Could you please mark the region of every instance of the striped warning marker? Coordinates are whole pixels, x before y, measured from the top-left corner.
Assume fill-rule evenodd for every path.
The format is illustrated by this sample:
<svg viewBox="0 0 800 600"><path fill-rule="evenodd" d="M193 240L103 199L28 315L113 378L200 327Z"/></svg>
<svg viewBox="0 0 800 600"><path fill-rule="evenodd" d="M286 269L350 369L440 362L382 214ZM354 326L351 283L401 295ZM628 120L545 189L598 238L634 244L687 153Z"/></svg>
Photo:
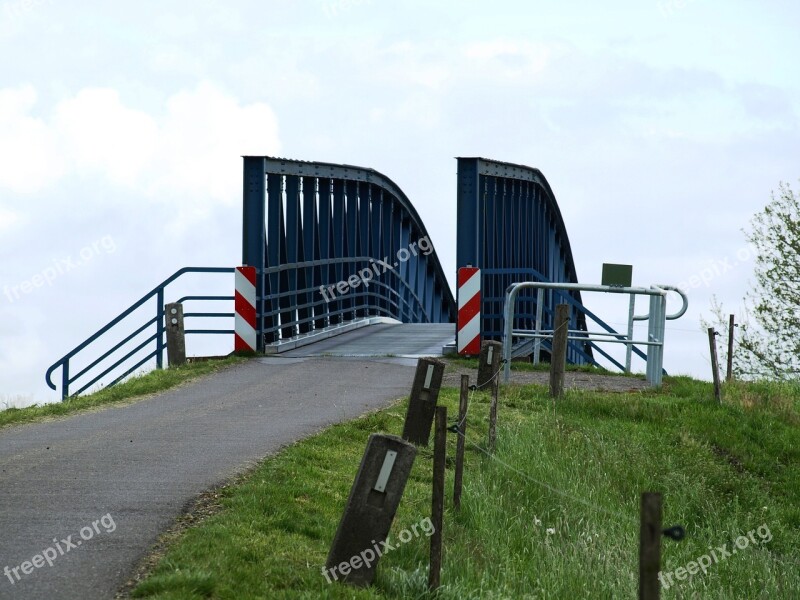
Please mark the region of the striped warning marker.
<svg viewBox="0 0 800 600"><path fill-rule="evenodd" d="M471 355L480 355L481 343L481 273L479 268L473 267L463 267L458 270L457 283L458 293L457 348L458 354Z"/></svg>
<svg viewBox="0 0 800 600"><path fill-rule="evenodd" d="M235 338L234 351L255 352L257 348L256 313L256 268L248 266L236 267L235 276Z"/></svg>

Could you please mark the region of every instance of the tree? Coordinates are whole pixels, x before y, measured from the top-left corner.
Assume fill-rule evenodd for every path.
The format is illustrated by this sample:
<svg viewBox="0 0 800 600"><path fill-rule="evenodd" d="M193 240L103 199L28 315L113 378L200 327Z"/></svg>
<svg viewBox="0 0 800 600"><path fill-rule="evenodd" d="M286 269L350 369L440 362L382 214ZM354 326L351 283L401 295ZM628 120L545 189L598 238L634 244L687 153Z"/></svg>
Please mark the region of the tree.
<svg viewBox="0 0 800 600"><path fill-rule="evenodd" d="M733 365L735 374L741 378L800 379L800 194L796 194L788 184L780 183L778 195L773 192L770 203L752 218L749 231L744 232L755 251L754 280L744 300L745 314L739 316L740 324L735 334L736 342ZM728 322L721 304L712 299L712 313L715 317L715 328L723 334L722 338L727 339ZM704 322L704 327L712 326ZM728 344L720 344L724 349Z"/></svg>

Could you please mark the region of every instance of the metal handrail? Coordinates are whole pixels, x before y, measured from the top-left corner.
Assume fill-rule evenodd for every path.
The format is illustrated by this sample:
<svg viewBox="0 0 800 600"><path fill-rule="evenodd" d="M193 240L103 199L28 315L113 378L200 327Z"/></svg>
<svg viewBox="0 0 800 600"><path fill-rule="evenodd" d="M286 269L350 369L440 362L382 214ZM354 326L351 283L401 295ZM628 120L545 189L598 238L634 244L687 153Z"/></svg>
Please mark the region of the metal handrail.
<svg viewBox="0 0 800 600"><path fill-rule="evenodd" d="M52 381L52 373L61 366L62 370L62 401L69 396L69 386L80 377L86 374L129 342L136 336L152 325L156 324L156 333L135 348L80 388L75 394L80 394L117 368L148 344L155 341L156 347L154 351L146 356L108 385L113 385L153 358L156 359L157 368L163 367L164 334L164 292L166 287L180 277L188 273L234 273L234 267L184 267L163 281L120 314L54 363L46 370L45 380L50 389L57 390L56 385ZM155 296L157 303L156 316L146 322L80 371L75 376L70 376L70 360ZM186 296L179 301L198 299L211 300L233 300L233 296ZM188 316L227 317L233 313L189 313ZM202 330L207 333L232 333L232 330ZM201 330L186 330L186 333L197 333Z"/></svg>
<svg viewBox="0 0 800 600"><path fill-rule="evenodd" d="M625 343L628 348L632 348L634 343L648 346L647 377L649 383L657 387L661 382L663 355L663 325L666 315L666 304L667 286L653 286L649 288L563 283L529 282L519 282L509 286L506 296L504 313L503 356L505 360L504 375L505 381L509 382L513 337L527 337L535 339L538 344L541 339L552 337L552 330L544 331L541 326L543 303L543 291L547 289L561 291L588 291L637 295L646 295L651 297L651 306L649 318L651 322L647 341L634 342L631 333L627 336L615 336L613 332L597 334L607 336L611 333L615 337L624 339L607 339L594 341ZM514 330L513 325L516 302L519 291L527 288L538 288L536 329L536 333L527 333L522 330ZM594 333L586 331L571 331L581 336L567 339L592 341L591 337ZM672 317L677 319L686 311L688 301L684 294L675 288L684 299L684 307Z"/></svg>
<svg viewBox="0 0 800 600"><path fill-rule="evenodd" d="M431 322L431 317L423 301L396 269L389 269L381 275L393 277L394 286L377 279L370 280L368 285L384 291L380 293L369 289L338 296L327 302L320 294L320 287L300 287L261 295L258 299L262 334L272 334L277 344L287 339L343 322L349 316L357 318L358 313L381 315L414 322ZM288 263L265 268L261 274L262 289L266 289L266 283L269 277L280 273L340 265L367 263L375 259L368 256L354 256ZM290 305L283 305L282 301L289 299ZM316 325L323 320L322 328ZM302 330L300 326L307 326L307 330ZM298 317L302 313L306 314L303 318ZM283 334L289 329L290 335ZM374 301L365 302L368 298ZM385 302L386 308L380 305Z"/></svg>
<svg viewBox="0 0 800 600"><path fill-rule="evenodd" d="M652 287L662 289L666 291L674 291L680 295L682 299L682 307L678 312L671 315L666 315L664 320L675 320L683 316L686 312L688 308L688 298L685 292L676 286L661 284L653 284ZM644 321L649 319L649 314L643 315L636 315L632 317L632 320L637 321Z"/></svg>
<svg viewBox="0 0 800 600"><path fill-rule="evenodd" d="M93 375L92 379L72 394L78 395L108 375L150 344L155 342L155 350L139 360L109 384L113 385L155 357L157 368L163 368L164 334L164 300L165 288L183 275L189 273L234 273L233 267L184 267L163 281L120 314L50 366L45 375L46 384L53 390L58 389L52 380L52 373L62 367L62 400L70 396L70 386L81 377ZM279 319L288 309L280 305L283 299L317 293L319 288L307 288L262 295L259 299L261 305L268 303L275 308L258 311L262 326L262 333L272 329L281 339L280 332L290 328L296 334L301 325L311 324L309 329L318 329L314 323L324 319L324 327L332 325L331 318L344 321L347 316L369 311L392 317L407 317L412 320L430 321L424 304L410 286L395 270L386 273L398 279L399 291L384 282L373 280L370 285L384 289L384 296L371 291L360 291L357 296L339 296L328 305L321 299L301 304L294 303L289 310L307 310L309 317L287 320ZM157 303L156 314L83 368L76 374L70 375L70 361L155 296ZM369 261L370 257L358 256L304 262L288 263L264 269L260 276L264 278L281 273L325 266ZM116 359L117 352L155 323L156 332L121 358ZM202 295L185 295L177 301L232 301L234 296ZM189 312L184 313L184 318L233 318L234 312ZM223 329L214 330L186 328L184 334L233 334L233 330ZM380 306L379 302L369 304L362 302L367 296L386 303L386 307ZM273 317L276 323L270 328L263 327L263 321ZM106 359L115 361L109 367L104 367ZM102 369L97 375L95 369Z"/></svg>

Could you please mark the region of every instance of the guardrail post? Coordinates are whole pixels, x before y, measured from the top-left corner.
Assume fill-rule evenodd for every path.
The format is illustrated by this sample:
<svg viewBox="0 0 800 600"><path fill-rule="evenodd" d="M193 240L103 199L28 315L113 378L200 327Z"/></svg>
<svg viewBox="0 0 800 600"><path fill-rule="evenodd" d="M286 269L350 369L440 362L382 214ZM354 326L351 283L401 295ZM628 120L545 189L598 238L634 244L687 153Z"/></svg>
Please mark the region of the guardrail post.
<svg viewBox="0 0 800 600"><path fill-rule="evenodd" d="M516 293L517 286L512 284L508 289L506 295L504 309L504 331L502 340L503 348L504 370L504 383L508 383L510 379L510 368L512 356L513 334L513 322L516 299Z"/></svg>
<svg viewBox="0 0 800 600"><path fill-rule="evenodd" d="M633 339L636 295L632 293L630 294L629 309L628 322L627 337L629 342L626 346L626 352L625 373L631 373L632 357L632 344L630 343Z"/></svg>
<svg viewBox="0 0 800 600"><path fill-rule="evenodd" d="M648 331L648 342L652 343L657 341L658 337L658 297L651 294L649 304ZM656 377L655 370L657 366L657 347L654 345L648 345L647 352L646 379L651 386L656 386Z"/></svg>
<svg viewBox="0 0 800 600"><path fill-rule="evenodd" d="M655 375L655 386L657 387L661 385L663 376L663 368L664 350L666 327L666 302L667 304L666 292L662 295L657 297L659 309L658 330L658 337L659 345L657 349L658 362L656 366Z"/></svg>
<svg viewBox="0 0 800 600"><path fill-rule="evenodd" d="M166 317L167 351L168 361L169 367L180 366L186 363L186 356L184 326L183 308L181 303L170 303L165 306Z"/></svg>

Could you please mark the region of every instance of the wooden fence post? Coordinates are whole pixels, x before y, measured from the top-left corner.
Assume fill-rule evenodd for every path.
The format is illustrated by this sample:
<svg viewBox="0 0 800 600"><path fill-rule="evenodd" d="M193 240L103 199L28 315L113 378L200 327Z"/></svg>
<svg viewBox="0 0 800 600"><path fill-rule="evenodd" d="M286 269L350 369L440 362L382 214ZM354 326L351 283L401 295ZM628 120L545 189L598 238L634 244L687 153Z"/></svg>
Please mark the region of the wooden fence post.
<svg viewBox="0 0 800 600"><path fill-rule="evenodd" d="M457 426L457 442L456 459L454 479L454 485L453 502L455 510L459 510L463 483L463 467L465 448L465 443L469 390L469 375L462 375L461 380L459 408L459 414Z"/></svg>
<svg viewBox="0 0 800 600"><path fill-rule="evenodd" d="M477 381L477 386L480 390L487 385L491 380L491 385L496 385L499 381L498 374L502 359L502 343L494 341L484 341L482 347L479 359Z"/></svg>
<svg viewBox="0 0 800 600"><path fill-rule="evenodd" d="M488 433L488 449L490 453L494 452L496 444L496 429L497 421L498 399L498 392L497 385L493 384L491 390L492 394L490 402Z"/></svg>
<svg viewBox="0 0 800 600"><path fill-rule="evenodd" d="M645 492L641 496L640 529L639 568L639 600L658 600L660 596L660 587L658 576L660 569L660 560L662 528L662 499L660 494L656 493Z"/></svg>
<svg viewBox="0 0 800 600"><path fill-rule="evenodd" d="M430 539L429 590L436 590L440 584L440 575L442 560L442 539L446 453L447 419L447 409L443 406L436 406L433 471L432 502L432 520L434 531Z"/></svg>
<svg viewBox="0 0 800 600"><path fill-rule="evenodd" d="M716 336L717 334L713 327L709 327L708 332L712 369L712 375L714 390L714 394L715 400L719 403L721 403L721 399L720 382L718 361L716 343Z"/></svg>
<svg viewBox="0 0 800 600"><path fill-rule="evenodd" d="M733 363L734 341L735 315L730 313L729 320L728 343L727 361L726 378L727 383L731 381L733 376Z"/></svg>
<svg viewBox="0 0 800 600"><path fill-rule="evenodd" d="M559 398L563 396L564 392L564 375L566 360L567 341L569 324L569 305L565 304L558 304L556 308L554 324L554 330L551 355L550 382L550 395L554 398Z"/></svg>

